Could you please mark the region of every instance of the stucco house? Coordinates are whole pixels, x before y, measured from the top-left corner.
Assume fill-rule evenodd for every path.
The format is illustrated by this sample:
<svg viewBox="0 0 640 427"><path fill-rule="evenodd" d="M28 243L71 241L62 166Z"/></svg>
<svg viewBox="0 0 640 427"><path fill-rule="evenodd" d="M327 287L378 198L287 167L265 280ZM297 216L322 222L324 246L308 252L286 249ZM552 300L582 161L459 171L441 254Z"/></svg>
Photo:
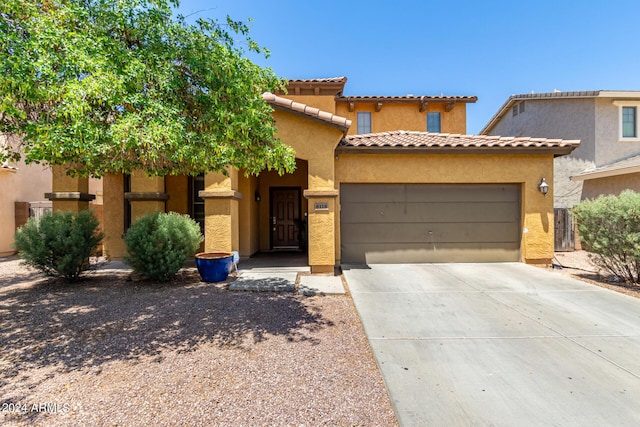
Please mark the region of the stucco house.
<svg viewBox="0 0 640 427"><path fill-rule="evenodd" d="M312 273L332 272L339 264L390 262L515 261L547 265L553 256L553 196L539 192L540 181L553 179L553 157L569 154L580 142L573 140L466 135L466 105L477 100L472 96L343 96L346 77L337 78L289 81L287 93L265 93L262 98L273 107L279 138L296 150L296 172L282 176L268 171L246 178L242 170L229 170L227 175L212 172L200 177L177 176L147 177L143 172L129 176L114 174L104 177L105 252L114 259L123 256L125 249L122 237L128 225L142 214L155 210L185 213L200 221L205 233L205 250L237 250L243 258L265 251L288 250L306 251ZM86 181L54 172L53 209L82 209L89 198Z"/></svg>
<svg viewBox="0 0 640 427"><path fill-rule="evenodd" d="M640 192L640 135L638 127L638 109L640 105L640 91L620 91L598 90L596 91L562 92L512 95L501 107L480 132L485 135L530 136L571 139L578 139L582 142L571 154L555 159L554 195L556 208L570 208L584 199L596 197L601 194L617 194L628 187Z"/></svg>
<svg viewBox="0 0 640 427"><path fill-rule="evenodd" d="M29 217L37 217L52 209L52 202L46 198L52 192L52 171L50 167L39 164L27 164L23 161L13 162L0 163L0 257L11 255L15 253L13 246L17 228L25 224ZM94 211L99 220L102 221L102 183L100 179L90 178L87 183L87 192L92 194L90 206ZM6 143L6 135L0 135L0 150ZM73 210L77 208L72 204Z"/></svg>
<svg viewBox="0 0 640 427"><path fill-rule="evenodd" d="M44 193L51 190L51 170L40 165L27 165L23 162L0 164L0 257L15 254L13 246L16 228L24 224L36 206L50 207L51 203L44 199ZM0 140L0 148L2 144Z"/></svg>

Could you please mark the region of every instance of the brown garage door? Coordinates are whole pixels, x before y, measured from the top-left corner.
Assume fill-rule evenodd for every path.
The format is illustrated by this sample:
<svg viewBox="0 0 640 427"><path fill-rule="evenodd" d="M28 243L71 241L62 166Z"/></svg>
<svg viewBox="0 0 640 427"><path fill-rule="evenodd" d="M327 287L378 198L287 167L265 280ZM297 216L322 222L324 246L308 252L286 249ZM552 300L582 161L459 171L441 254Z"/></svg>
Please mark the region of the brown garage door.
<svg viewBox="0 0 640 427"><path fill-rule="evenodd" d="M520 236L520 184L342 184L340 189L341 207L341 260L342 264L432 262L502 262L519 260Z"/></svg>

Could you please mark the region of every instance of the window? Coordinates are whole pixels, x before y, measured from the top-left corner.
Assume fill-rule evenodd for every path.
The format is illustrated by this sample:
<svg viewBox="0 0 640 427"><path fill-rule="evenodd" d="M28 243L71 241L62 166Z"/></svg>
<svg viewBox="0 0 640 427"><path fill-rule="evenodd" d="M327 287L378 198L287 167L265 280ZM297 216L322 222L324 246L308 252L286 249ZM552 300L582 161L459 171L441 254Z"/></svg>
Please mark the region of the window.
<svg viewBox="0 0 640 427"><path fill-rule="evenodd" d="M427 115L427 132L440 133L441 131L441 114L438 112L428 112Z"/></svg>
<svg viewBox="0 0 640 427"><path fill-rule="evenodd" d="M640 101L613 101L613 104L618 107L619 113L618 124L619 122L619 139L622 141L640 141L640 137L638 129L638 109L640 106Z"/></svg>
<svg viewBox="0 0 640 427"><path fill-rule="evenodd" d="M622 107L622 138L637 138L636 124L637 112L637 107Z"/></svg>
<svg viewBox="0 0 640 427"><path fill-rule="evenodd" d="M514 117L518 115L518 107L517 105L512 108L512 116Z"/></svg>
<svg viewBox="0 0 640 427"><path fill-rule="evenodd" d="M201 231L204 232L205 213L204 208L204 199L199 196L199 192L204 189L204 174L194 176L189 178L189 211L190 215L200 226Z"/></svg>
<svg viewBox="0 0 640 427"><path fill-rule="evenodd" d="M357 134L366 134L371 133L371 112L357 112Z"/></svg>
<svg viewBox="0 0 640 427"><path fill-rule="evenodd" d="M525 103L526 102L522 101L518 104L519 106L519 113L523 113L525 110Z"/></svg>

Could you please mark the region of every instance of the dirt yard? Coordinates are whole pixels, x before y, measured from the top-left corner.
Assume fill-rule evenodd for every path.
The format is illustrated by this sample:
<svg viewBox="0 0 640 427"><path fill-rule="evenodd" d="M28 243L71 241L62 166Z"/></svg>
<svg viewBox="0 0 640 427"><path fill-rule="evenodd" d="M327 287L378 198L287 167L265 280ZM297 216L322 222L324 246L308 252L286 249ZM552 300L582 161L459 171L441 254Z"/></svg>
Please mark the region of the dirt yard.
<svg viewBox="0 0 640 427"><path fill-rule="evenodd" d="M397 424L386 390L350 296L305 297L292 293L238 293L200 281L196 271L187 271L170 283L161 285L128 280L129 274L101 273L71 286L19 267L17 260L0 261L0 425L91 426L176 425L246 426L261 425L278 426L392 426Z"/></svg>
<svg viewBox="0 0 640 427"><path fill-rule="evenodd" d="M640 299L640 286L634 284L630 284L616 280L608 273L602 270L594 264L591 260L592 255L585 251L576 251L572 252L556 252L554 262L556 264L563 267L562 269L554 269L555 271L572 276L577 279L635 297Z"/></svg>

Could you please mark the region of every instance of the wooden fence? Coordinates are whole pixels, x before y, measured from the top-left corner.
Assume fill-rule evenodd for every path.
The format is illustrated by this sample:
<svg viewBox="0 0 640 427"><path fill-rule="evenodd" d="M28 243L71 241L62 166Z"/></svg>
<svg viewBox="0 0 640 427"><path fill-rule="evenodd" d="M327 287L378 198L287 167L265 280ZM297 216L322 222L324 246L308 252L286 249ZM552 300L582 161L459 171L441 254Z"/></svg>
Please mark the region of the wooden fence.
<svg viewBox="0 0 640 427"><path fill-rule="evenodd" d="M575 231L572 217L568 208L555 208L554 213L555 233L554 250L559 252L574 251L575 249Z"/></svg>

